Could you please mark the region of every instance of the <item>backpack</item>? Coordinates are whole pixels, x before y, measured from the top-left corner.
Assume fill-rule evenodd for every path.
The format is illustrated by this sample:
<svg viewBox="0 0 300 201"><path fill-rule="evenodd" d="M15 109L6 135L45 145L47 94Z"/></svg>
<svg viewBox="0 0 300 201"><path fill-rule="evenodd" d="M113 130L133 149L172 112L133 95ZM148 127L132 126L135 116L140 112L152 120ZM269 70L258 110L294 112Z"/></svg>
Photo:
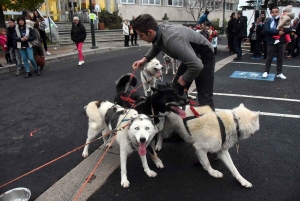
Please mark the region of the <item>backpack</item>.
<svg viewBox="0 0 300 201"><path fill-rule="evenodd" d="M39 29L43 31L45 31L45 30L47 26L45 22L46 21L41 21L39 24Z"/></svg>

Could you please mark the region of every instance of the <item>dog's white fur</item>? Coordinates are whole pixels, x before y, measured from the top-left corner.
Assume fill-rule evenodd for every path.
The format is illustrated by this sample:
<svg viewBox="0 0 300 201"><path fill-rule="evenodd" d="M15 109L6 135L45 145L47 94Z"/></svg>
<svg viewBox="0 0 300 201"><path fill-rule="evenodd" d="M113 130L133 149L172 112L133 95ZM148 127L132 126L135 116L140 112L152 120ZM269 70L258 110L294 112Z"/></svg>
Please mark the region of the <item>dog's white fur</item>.
<svg viewBox="0 0 300 201"><path fill-rule="evenodd" d="M170 70L170 65L171 65L173 73L173 75L175 75L179 65L179 62L175 59L171 57L166 54L165 55L164 53L163 58L165 62L165 67L166 69L165 74L168 74L169 68ZM169 63L168 61L169 59Z"/></svg>
<svg viewBox="0 0 300 201"><path fill-rule="evenodd" d="M146 115L140 114L134 109L126 110L126 113L119 116L117 127L118 125L116 140L120 146L121 177L121 184L124 188L129 187L129 182L127 178L127 172L126 168L127 156L134 151L134 148L139 148L143 143L139 140L143 137L145 141L145 148L151 143L153 138L158 131L158 129L153 123ZM89 121L88 136L86 142L88 143L95 139L99 133L103 130L109 131L112 130L111 125L107 125L105 122L105 114L109 108L116 107L118 112L125 109L112 103L108 101L103 102L99 103L99 101L94 101L85 106L87 117L88 115ZM157 174L149 168L145 154L144 156L140 156L144 170L149 177L155 177ZM158 168L162 168L164 167L161 161L157 156L153 154L152 159ZM82 153L83 157L87 157L89 155L88 150L89 145L86 145ZM107 137L103 137L104 143L107 146L111 146L111 144L107 142ZM124 119L130 119L130 125L127 127L128 121L121 121ZM97 104L99 106L100 103L100 108L97 108Z"/></svg>
<svg viewBox="0 0 300 201"><path fill-rule="evenodd" d="M224 162L235 178L239 181L241 185L247 188L251 188L252 184L242 177L235 166L228 151L228 149L234 146L240 140L250 138L259 128L259 112L255 113L249 110L241 103L240 106L231 110L226 110L215 112L209 112L197 118L187 121L187 127L189 128L190 134L186 129L182 120L176 115L172 114L168 115L167 121L163 130L167 129L171 127L176 130L179 135L186 141L192 144L195 149L197 157L205 170L207 170L210 175L216 178L224 177L222 173L212 168L207 157L207 153L217 153L218 157ZM217 118L217 116L221 118L225 128L226 138L224 143L222 145L222 139L219 124ZM237 127L239 128L240 138L238 136ZM234 119L237 119L238 125L235 123Z"/></svg>
<svg viewBox="0 0 300 201"><path fill-rule="evenodd" d="M153 94L151 87L155 87L156 81L159 79L161 79L162 71L161 71L163 67L160 62L160 61L155 58L143 66L143 70L141 70L140 74L142 83L143 83L144 92L145 96L148 96L148 94Z"/></svg>

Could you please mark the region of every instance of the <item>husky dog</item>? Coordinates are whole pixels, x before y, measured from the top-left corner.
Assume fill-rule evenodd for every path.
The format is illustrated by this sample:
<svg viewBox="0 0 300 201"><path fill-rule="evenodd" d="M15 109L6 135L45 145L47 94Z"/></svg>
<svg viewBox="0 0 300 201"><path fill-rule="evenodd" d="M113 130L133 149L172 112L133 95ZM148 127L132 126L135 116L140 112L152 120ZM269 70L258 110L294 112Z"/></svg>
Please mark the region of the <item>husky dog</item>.
<svg viewBox="0 0 300 201"><path fill-rule="evenodd" d="M161 71L163 67L159 61L155 58L143 66L143 70L141 70L140 74L142 83L143 83L144 92L145 96L148 96L148 94L152 94L151 87L155 87L157 79L161 79L162 73L162 71Z"/></svg>
<svg viewBox="0 0 300 201"><path fill-rule="evenodd" d="M94 101L87 105L86 112L89 118L89 124L88 137L86 143L88 143L92 140L104 129L109 130L113 130L113 132L116 132L116 140L120 146L121 179L121 185L125 188L129 187L129 182L127 178L127 172L126 168L127 156L135 150L137 150L140 156L144 170L149 177L155 177L157 174L149 168L146 157L146 150L148 146L152 141L158 130L151 119L145 115L136 113L138 112L133 109L127 110L121 107L107 101L104 102ZM86 145L83 152L83 156L86 157L88 156L88 145ZM103 137L104 142L107 146L111 146L107 141L106 137ZM128 127L126 125L129 123Z"/></svg>
<svg viewBox="0 0 300 201"><path fill-rule="evenodd" d="M177 67L178 69L178 64L177 60L171 57L166 54L163 54L163 58L165 62L165 75L166 73L167 75L170 68L170 64L172 67L173 75L177 74L176 73Z"/></svg>
<svg viewBox="0 0 300 201"><path fill-rule="evenodd" d="M166 129L171 126L173 127L184 140L192 144L195 149L197 157L205 170L207 170L210 175L216 178L224 177L222 173L212 168L207 157L207 153L217 153L218 157L224 162L235 178L239 181L241 185L247 188L251 188L252 184L242 177L233 163L229 153L228 149L234 146L240 140L247 139L253 136L253 135L259 128L259 112L256 113L249 110L241 103L240 106L231 110L224 110L216 112L209 112L199 117L186 119L185 123L175 115L168 115L168 122L170 125L163 127Z"/></svg>
<svg viewBox="0 0 300 201"><path fill-rule="evenodd" d="M168 137L170 133L175 132L179 134L181 138L185 140L187 142L191 143L193 142L190 136L183 123L183 121L181 117L174 113L170 113L166 118L164 126L160 133L158 135L157 142L155 150L157 151L161 151L162 147L162 143L163 139ZM200 115L203 115L208 113L213 112L213 111L210 106L195 106L194 108L196 112ZM191 109L191 106L187 105L185 109L186 119L191 118L193 118L195 115ZM179 124L176 123L179 122Z"/></svg>

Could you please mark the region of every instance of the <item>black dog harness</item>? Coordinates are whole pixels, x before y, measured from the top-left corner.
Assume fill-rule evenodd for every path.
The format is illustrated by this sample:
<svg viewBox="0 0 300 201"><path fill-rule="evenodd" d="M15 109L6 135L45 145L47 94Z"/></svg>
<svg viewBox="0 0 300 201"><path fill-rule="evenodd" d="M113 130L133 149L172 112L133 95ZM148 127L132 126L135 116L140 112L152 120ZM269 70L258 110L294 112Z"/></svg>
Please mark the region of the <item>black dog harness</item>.
<svg viewBox="0 0 300 201"><path fill-rule="evenodd" d="M222 145L225 142L226 138L226 134L225 127L220 117L216 115L217 117L220 129L222 141ZM183 119L183 124L184 122L185 127L191 137L191 135L190 131L187 125L187 121L197 118L199 117L195 116L190 116L192 117L187 117ZM237 126L237 130L239 130L238 128ZM239 133L238 131L238 135L239 137ZM237 125L238 127L238 124Z"/></svg>

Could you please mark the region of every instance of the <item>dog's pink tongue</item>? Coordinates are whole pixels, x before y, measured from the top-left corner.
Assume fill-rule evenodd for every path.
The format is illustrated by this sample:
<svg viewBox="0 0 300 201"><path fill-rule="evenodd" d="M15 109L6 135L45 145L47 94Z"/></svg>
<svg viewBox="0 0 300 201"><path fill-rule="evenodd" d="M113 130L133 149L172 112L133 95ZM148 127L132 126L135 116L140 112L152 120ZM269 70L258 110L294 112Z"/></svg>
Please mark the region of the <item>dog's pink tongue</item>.
<svg viewBox="0 0 300 201"><path fill-rule="evenodd" d="M180 117L182 118L186 118L186 114L185 111L179 108L178 107L178 112Z"/></svg>
<svg viewBox="0 0 300 201"><path fill-rule="evenodd" d="M143 143L139 144L139 147L138 152L140 156L142 156L146 155L146 143Z"/></svg>

